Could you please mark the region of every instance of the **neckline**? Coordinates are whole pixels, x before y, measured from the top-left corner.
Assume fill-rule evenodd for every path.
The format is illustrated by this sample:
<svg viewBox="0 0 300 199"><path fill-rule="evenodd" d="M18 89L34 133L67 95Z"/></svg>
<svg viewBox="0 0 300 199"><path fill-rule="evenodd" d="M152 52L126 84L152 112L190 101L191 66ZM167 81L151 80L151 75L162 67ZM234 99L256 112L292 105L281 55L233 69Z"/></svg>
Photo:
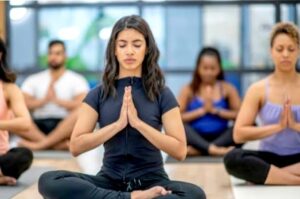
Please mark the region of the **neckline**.
<svg viewBox="0 0 300 199"><path fill-rule="evenodd" d="M123 77L119 79L115 79L116 84L119 86L138 86L142 85L142 78L140 77L133 76L129 76L127 77Z"/></svg>
<svg viewBox="0 0 300 199"><path fill-rule="evenodd" d="M221 97L221 98L215 100L214 98L213 102L216 103L217 103L225 99L223 98L225 97ZM203 99L199 96L195 96L195 99L201 102L203 102Z"/></svg>
<svg viewBox="0 0 300 199"><path fill-rule="evenodd" d="M269 105L278 107L282 109L282 106L284 105L275 103L268 101L266 101L265 105L269 104ZM292 108L300 108L300 104L295 104L297 105L291 105Z"/></svg>

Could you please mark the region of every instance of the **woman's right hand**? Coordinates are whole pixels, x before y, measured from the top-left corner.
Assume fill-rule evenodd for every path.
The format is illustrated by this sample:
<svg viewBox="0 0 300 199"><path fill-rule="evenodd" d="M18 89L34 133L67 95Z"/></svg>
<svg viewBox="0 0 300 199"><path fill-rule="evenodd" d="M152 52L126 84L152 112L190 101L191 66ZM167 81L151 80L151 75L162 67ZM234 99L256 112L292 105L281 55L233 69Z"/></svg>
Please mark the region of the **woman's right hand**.
<svg viewBox="0 0 300 199"><path fill-rule="evenodd" d="M127 94L125 91L123 97L122 105L120 113L119 118L116 123L120 129L121 130L126 127L128 123L127 110Z"/></svg>
<svg viewBox="0 0 300 199"><path fill-rule="evenodd" d="M214 106L213 99L213 90L212 86L206 86L204 90L204 97L203 95L204 103L204 107L203 105L204 110L204 114L206 113L210 113L214 114L214 113L216 110Z"/></svg>
<svg viewBox="0 0 300 199"><path fill-rule="evenodd" d="M289 127L290 120L289 122L289 120L290 116L289 118L290 110L290 102L288 98L286 98L283 105L283 109L282 111L279 126L280 124L281 130L282 130Z"/></svg>

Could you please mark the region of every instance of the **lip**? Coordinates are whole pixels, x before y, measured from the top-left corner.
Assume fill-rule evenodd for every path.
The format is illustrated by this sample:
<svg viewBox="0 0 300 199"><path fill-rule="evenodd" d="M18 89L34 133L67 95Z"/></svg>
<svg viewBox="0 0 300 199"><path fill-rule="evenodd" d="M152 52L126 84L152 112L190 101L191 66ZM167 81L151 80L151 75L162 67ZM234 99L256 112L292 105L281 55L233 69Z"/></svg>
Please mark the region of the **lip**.
<svg viewBox="0 0 300 199"><path fill-rule="evenodd" d="M124 62L128 64L134 63L136 60L131 58L127 58L129 59L125 59Z"/></svg>
<svg viewBox="0 0 300 199"><path fill-rule="evenodd" d="M282 60L281 63L291 63L291 61L289 60Z"/></svg>

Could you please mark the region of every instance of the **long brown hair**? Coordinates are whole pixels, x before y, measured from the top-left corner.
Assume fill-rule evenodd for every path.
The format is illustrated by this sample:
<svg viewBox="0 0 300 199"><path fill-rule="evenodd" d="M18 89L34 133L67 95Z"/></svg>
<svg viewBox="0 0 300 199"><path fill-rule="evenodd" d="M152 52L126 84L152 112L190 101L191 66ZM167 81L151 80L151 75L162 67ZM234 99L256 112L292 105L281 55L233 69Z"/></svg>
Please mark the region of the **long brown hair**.
<svg viewBox="0 0 300 199"><path fill-rule="evenodd" d="M207 55L216 57L220 70L220 71L217 77L218 80L224 80L224 72L221 65L221 57L219 52L216 48L210 47L204 47L200 52L198 56L195 68L193 74L193 78L190 84L190 87L192 91L193 95L195 95L199 89L202 82L201 77L199 74L199 67L201 67L201 65L200 63L203 57L203 56Z"/></svg>
<svg viewBox="0 0 300 199"><path fill-rule="evenodd" d="M134 29L139 32L144 36L146 42L147 48L147 52L143 61L142 66L142 80L144 89L147 94L148 98L152 101L157 97L160 91L165 85L165 80L162 72L158 65L159 51L152 33L150 28L146 21L139 16L133 15L129 16L126 16L118 20L114 26L108 44L106 51L106 59L105 68L103 76L104 98L108 97L110 95L116 96L116 89L114 85L114 80L118 77L119 73L119 64L115 55L115 51L116 41L119 33L125 29Z"/></svg>
<svg viewBox="0 0 300 199"><path fill-rule="evenodd" d="M2 55L1 54L0 65L0 79L5 82L12 83L14 83L16 79L16 75L13 72L9 71L7 63L7 52L4 41L0 38L0 52Z"/></svg>

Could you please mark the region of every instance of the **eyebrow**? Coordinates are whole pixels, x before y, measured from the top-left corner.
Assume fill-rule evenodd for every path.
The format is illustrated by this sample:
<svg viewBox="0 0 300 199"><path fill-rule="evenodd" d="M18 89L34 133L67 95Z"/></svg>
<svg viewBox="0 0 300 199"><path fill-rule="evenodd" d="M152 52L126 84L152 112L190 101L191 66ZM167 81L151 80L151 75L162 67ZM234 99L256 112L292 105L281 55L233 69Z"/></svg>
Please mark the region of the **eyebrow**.
<svg viewBox="0 0 300 199"><path fill-rule="evenodd" d="M134 43L138 42L142 42L142 40L141 39L137 39L132 41ZM123 39L119 40L118 41L118 42L122 42L127 43L129 41L125 40L121 40Z"/></svg>

